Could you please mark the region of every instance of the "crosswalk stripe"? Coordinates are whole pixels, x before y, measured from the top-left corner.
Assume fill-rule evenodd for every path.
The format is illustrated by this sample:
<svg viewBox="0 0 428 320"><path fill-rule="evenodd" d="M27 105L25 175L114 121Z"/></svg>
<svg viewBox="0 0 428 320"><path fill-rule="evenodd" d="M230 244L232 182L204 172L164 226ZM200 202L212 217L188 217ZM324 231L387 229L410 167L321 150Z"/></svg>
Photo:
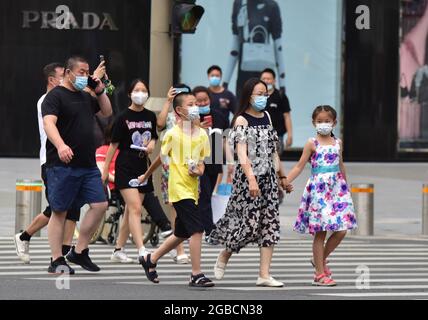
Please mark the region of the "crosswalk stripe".
<svg viewBox="0 0 428 320"><path fill-rule="evenodd" d="M106 280L111 280L116 281L121 280L136 279L147 281L144 274L133 276L79 276L73 275L68 278L73 281ZM368 279L364 282L368 284L375 283L425 283L428 288L428 278L420 278L416 279L410 278L397 278L393 279L387 278L381 278L379 279ZM253 284L257 278L256 276L240 275L234 275L234 279L230 279L225 278L217 283L221 284ZM313 278L309 275L307 278L291 279L287 279L280 274L275 274L276 278L290 284L307 283L311 283ZM160 280L165 279L175 279L180 278L180 282L189 278L190 272L188 272L187 276L184 275L180 277L176 275L166 274L163 275L159 273ZM57 276L53 275L46 277L27 278L32 280L55 281L57 280ZM334 279L338 284L355 283L357 279L353 278L351 279ZM248 281L246 278L255 278Z"/></svg>
<svg viewBox="0 0 428 320"><path fill-rule="evenodd" d="M345 240L329 259L338 287L324 288L311 286L314 270L310 264L312 239L289 239L285 238L275 248L271 269L273 275L277 280L284 281L285 288L270 288L256 287L255 282L258 276L260 249L255 245L251 245L232 257L223 280L217 281L213 279L213 267L222 246L202 245L202 256L201 267L216 284L215 290L261 291L265 290L286 291L306 291L315 296L359 298L404 297L428 297L428 292L409 292L405 290L428 291L428 242L409 242L405 243L385 242L369 242L365 240ZM77 274L70 277L70 281L108 281L114 284L153 286L145 277L144 271L137 262L137 256L133 243L128 243L129 256L135 260L133 264L114 263L109 260L114 246L102 244L90 245L90 257L103 269L98 273L90 273L71 263ZM0 238L0 280L8 277L36 281L57 281L59 276L46 273L50 257L50 249L46 238L33 238L30 245L31 264L25 265L17 257L12 237ZM160 286L184 285L188 283L191 270L190 264L184 265L175 264L168 254L159 261L158 270L161 281ZM363 282L369 286L369 290L359 290L354 283L362 274L356 272L356 268L364 265L370 269ZM377 292L382 290L399 290L399 292ZM185 242L186 253L189 243ZM148 245L150 251L156 250Z"/></svg>
<svg viewBox="0 0 428 320"><path fill-rule="evenodd" d="M395 248L391 249L383 248L348 248L340 247L334 252L337 253L349 252L352 253L371 253L375 254L380 253L389 253L400 254L409 252L410 253L417 252L423 254L428 254L428 245L421 248ZM280 247L275 247L274 251L275 253L282 252L300 252L304 249L307 250L310 248L292 247L288 248ZM91 253L92 251L100 252L112 252L114 247L115 246L111 246L103 248L90 246ZM44 249L49 250L49 247L46 245L36 245L30 244L30 253L34 253L34 249ZM203 248L202 251L205 252L210 252L214 251L217 252L223 249L220 247L215 247L213 248ZM6 250L13 250L15 246L9 245L7 246L0 246L0 254ZM131 245L127 247L128 251L132 251L137 250ZM245 254L249 251L245 249L241 251L240 255ZM153 250L156 248L148 247L148 250ZM259 250L254 248L253 250Z"/></svg>
<svg viewBox="0 0 428 320"><path fill-rule="evenodd" d="M334 287L328 287L330 288L312 286L310 283L306 285L300 286L288 286L286 281L284 287L277 288L259 287L255 286L256 280L246 281L249 286L223 286L223 284L230 285L228 284L233 284L236 282L231 282L224 280L216 282L216 286L212 289L223 290L248 291L260 291L264 290L285 291L303 290L308 291L315 291L319 290L326 291L333 291L356 290L360 291L385 290L407 290L424 289L428 289L428 285L370 285L370 289L357 289L355 285L351 286L341 285ZM180 281L164 281L163 282L161 278L161 283L157 284L153 284L147 281L139 281L133 282L131 281L117 282L118 284L139 285L147 286L174 285L182 285L186 282ZM240 280L237 284L243 284ZM403 296L407 296L404 293Z"/></svg>
<svg viewBox="0 0 428 320"><path fill-rule="evenodd" d="M372 292L368 293L339 293L319 294L315 294L313 295L320 296L336 296L345 297L362 298L367 297L365 298L374 297L417 297L424 296L428 297L428 292L379 292L375 293Z"/></svg>

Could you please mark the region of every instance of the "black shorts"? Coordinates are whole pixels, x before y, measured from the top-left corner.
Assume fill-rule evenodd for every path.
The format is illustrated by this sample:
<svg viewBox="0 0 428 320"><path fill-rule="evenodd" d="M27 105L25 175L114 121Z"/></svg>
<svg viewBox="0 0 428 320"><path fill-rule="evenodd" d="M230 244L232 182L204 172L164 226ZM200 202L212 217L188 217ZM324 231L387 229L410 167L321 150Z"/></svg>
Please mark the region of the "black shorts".
<svg viewBox="0 0 428 320"><path fill-rule="evenodd" d="M136 178L140 175L146 172L150 164L150 159L146 156L140 157L138 152L129 151L125 150L123 151L121 150L116 160L115 169L115 187L119 190L132 188L129 185L129 181ZM154 191L152 178L151 176L145 186L135 188L141 193L149 193Z"/></svg>
<svg viewBox="0 0 428 320"><path fill-rule="evenodd" d="M194 233L203 233L204 230L201 217L194 199L185 199L180 201L172 203L175 209L177 214L175 225L174 235L179 238L183 238L187 239L191 237Z"/></svg>
<svg viewBox="0 0 428 320"><path fill-rule="evenodd" d="M69 220L77 222L80 218L80 209L72 209L68 211L67 210L67 214L66 219ZM45 186L45 196L48 201L48 195L48 188L47 177L46 168L45 164L41 166L41 175L43 182ZM49 203L43 212L43 213L46 217L50 218L52 213L52 211L50 206Z"/></svg>

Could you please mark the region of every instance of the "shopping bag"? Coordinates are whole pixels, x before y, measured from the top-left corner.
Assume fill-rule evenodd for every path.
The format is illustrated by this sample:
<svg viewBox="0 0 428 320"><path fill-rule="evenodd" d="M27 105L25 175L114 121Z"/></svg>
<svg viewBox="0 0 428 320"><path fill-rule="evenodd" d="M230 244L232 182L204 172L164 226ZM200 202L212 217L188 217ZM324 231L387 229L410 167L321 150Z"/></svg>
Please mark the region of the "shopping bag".
<svg viewBox="0 0 428 320"><path fill-rule="evenodd" d="M213 222L215 223L224 215L231 193L232 189L232 185L228 184L220 184L217 189L217 193L212 195L211 203L213 215Z"/></svg>

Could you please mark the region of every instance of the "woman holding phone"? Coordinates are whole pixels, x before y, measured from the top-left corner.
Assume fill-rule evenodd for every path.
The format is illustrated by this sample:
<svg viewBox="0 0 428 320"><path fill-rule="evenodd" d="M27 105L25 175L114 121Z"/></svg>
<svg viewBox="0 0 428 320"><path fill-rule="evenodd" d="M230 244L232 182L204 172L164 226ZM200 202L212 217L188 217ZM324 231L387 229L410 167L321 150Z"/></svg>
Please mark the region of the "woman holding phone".
<svg viewBox="0 0 428 320"><path fill-rule="evenodd" d="M217 109L211 107L211 97L208 88L201 86L193 88L193 93L196 99L196 103L199 108L200 118L200 127L207 129L211 142L211 156L205 160L205 169L204 173L200 178L200 192L198 208L201 216L206 236L209 235L214 227L211 200L212 195L217 185L221 183L223 171L223 146L225 146L223 139L223 131L228 129L229 125L229 121L222 112ZM212 244L217 244L214 242L208 242ZM207 242L209 237L206 237Z"/></svg>

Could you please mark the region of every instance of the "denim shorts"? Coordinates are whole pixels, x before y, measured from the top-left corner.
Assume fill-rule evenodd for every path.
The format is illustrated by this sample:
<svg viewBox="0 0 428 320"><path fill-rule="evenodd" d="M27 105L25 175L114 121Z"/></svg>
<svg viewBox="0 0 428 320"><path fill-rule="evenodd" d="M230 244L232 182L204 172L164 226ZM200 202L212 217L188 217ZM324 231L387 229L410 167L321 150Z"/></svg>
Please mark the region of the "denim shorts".
<svg viewBox="0 0 428 320"><path fill-rule="evenodd" d="M47 168L47 180L49 192L49 203L53 212L63 212L68 210L81 208L85 204L101 203L106 201L106 197L101 178L101 173L97 167L89 168L83 168L61 167L55 167Z"/></svg>

